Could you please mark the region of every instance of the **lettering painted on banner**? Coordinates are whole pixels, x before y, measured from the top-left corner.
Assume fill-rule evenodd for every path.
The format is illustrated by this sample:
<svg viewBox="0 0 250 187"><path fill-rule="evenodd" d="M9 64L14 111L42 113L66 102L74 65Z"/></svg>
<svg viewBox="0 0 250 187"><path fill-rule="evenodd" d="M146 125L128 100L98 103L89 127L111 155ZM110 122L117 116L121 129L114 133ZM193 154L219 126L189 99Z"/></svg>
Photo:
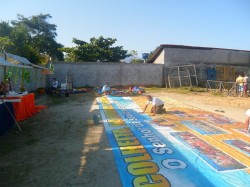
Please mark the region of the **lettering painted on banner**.
<svg viewBox="0 0 250 187"><path fill-rule="evenodd" d="M215 164L210 164L208 159L198 156L199 153L191 149L190 143L189 147L184 144L186 140L180 138L182 134L175 133L169 134L169 137L164 136L151 125L147 117L140 114L137 110L138 107L130 98L116 97L109 96L98 98L98 102L105 129L113 151L118 169L121 178L122 186L144 187L191 186L230 186L227 182L227 172L221 176L218 172L226 169L230 169L231 165L226 168L225 166L219 168L219 162ZM235 160L232 166L238 169L245 168L236 161ZM198 127L207 133L208 131L203 124ZM204 171L208 171L208 173L204 173ZM170 125L175 127L175 124ZM188 126L190 124L184 124Z"/></svg>

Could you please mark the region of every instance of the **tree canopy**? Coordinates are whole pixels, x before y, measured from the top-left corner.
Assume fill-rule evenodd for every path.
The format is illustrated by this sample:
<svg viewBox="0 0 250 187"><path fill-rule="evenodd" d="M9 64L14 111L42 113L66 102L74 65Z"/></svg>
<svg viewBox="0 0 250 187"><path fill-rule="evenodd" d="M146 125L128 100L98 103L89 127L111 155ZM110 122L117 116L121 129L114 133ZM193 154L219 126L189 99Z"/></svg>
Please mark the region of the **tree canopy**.
<svg viewBox="0 0 250 187"><path fill-rule="evenodd" d="M110 38L104 38L102 35L98 38L90 38L90 42L86 42L75 38L74 37L72 42L75 44L75 47L65 47L61 44L56 42L55 38L57 37L56 28L57 26L48 22L48 19L53 17L49 14L41 14L27 18L23 16L18 14L17 16L17 20L7 21L0 21L0 50L15 54L27 58L31 62L37 64L46 64L51 57L53 61L64 61L64 53L67 61L72 62L95 62L99 61L106 62L118 62L133 54L128 54L127 50L124 50L122 46L113 46L118 39Z"/></svg>
<svg viewBox="0 0 250 187"><path fill-rule="evenodd" d="M144 63L144 60L142 59L133 59L129 62L132 63L138 63L136 64L140 63Z"/></svg>
<svg viewBox="0 0 250 187"><path fill-rule="evenodd" d="M91 38L89 43L75 38L74 37L72 42L77 46L73 47L66 47L61 49L61 51L66 53L65 61L74 62L80 62L78 61L87 62L99 62L97 61L106 62L121 62L119 61L131 55L127 54L127 50L123 50L123 46L118 46L114 47L113 45L118 40L111 38L105 38L102 36L98 37L100 38L94 38L96 37Z"/></svg>
<svg viewBox="0 0 250 187"><path fill-rule="evenodd" d="M62 52L58 49L63 47L63 44L57 43L55 39L57 35L56 30L56 25L50 24L47 20L52 17L48 14L41 14L33 17L27 18L21 15L17 15L18 20L14 20L10 22L6 22L4 21L0 22L0 42L1 50L5 50L7 52L16 54L22 56L26 58L33 63L40 64L48 62L49 57L56 61L63 61L64 57Z"/></svg>
<svg viewBox="0 0 250 187"><path fill-rule="evenodd" d="M150 52L147 59L146 58L146 63L151 60L151 59L155 53L160 47L161 46L157 46L154 50Z"/></svg>

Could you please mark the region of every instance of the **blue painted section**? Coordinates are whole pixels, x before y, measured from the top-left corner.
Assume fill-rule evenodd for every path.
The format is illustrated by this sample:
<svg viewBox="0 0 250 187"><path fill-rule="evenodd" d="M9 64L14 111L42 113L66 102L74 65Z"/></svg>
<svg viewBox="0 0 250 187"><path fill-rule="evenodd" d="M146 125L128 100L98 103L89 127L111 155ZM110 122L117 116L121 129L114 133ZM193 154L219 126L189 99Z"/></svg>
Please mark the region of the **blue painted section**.
<svg viewBox="0 0 250 187"><path fill-rule="evenodd" d="M215 68L209 68L206 70L207 74L207 80L216 80L216 72Z"/></svg>
<svg viewBox="0 0 250 187"><path fill-rule="evenodd" d="M99 101L99 106L104 123L105 129L116 159L117 166L123 186L126 187L134 186L135 187L140 186L135 182L144 177L151 183L150 186L160 187L162 183L161 180L154 182L153 175L163 176L164 180L169 182L171 187L178 187L182 186L189 187L194 186L211 187L216 186L220 187L243 186L248 186L250 183L250 175L243 170L233 169L226 172L222 172L213 167L196 152L191 149L169 133L163 134L160 130L155 128L150 123L150 117L144 114L140 114L138 108L139 108L130 98L107 96L111 106L112 106L123 120L125 125L121 126L111 126L106 119L107 115L103 109L103 104ZM145 153L136 153L125 154L123 149L128 149L129 146L125 147L121 146L122 141L117 138L117 132L120 133L120 138L130 138L129 141L132 142L137 140L142 148L140 149L145 149ZM148 163L156 166L157 170L152 171L152 167L146 167ZM145 160L144 154L150 155L149 159ZM122 131L128 131L123 135ZM134 161L136 158L139 160Z"/></svg>

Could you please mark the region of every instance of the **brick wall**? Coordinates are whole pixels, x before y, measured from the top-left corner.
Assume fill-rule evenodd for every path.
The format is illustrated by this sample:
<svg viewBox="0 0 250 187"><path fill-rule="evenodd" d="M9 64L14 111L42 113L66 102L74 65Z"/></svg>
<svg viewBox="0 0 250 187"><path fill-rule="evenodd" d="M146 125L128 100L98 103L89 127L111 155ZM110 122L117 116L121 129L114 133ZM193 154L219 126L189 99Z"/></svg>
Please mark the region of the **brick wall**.
<svg viewBox="0 0 250 187"><path fill-rule="evenodd" d="M112 86L122 86L138 84L139 85L147 85L162 86L163 82L163 65L149 64L137 64L115 63L85 63L87 62L81 63L63 63L53 63L55 67L55 71L53 75L48 75L48 80L51 84L53 77L56 77L59 83L65 83L67 77L69 83L72 77L73 87L77 87L92 86L92 87L105 85L103 83L108 83Z"/></svg>

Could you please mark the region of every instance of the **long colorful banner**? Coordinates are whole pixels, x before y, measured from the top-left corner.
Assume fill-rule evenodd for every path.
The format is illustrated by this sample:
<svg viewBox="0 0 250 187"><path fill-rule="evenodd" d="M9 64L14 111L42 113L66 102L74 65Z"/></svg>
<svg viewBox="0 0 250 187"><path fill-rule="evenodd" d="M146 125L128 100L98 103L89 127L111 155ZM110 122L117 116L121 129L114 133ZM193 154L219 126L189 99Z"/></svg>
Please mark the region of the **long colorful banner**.
<svg viewBox="0 0 250 187"><path fill-rule="evenodd" d="M240 186L244 187L250 185L250 173L249 169L250 165L250 144L244 140L237 140L233 139L232 133L225 129L213 124L214 123L222 125L232 123L235 121L225 118L221 119L217 116L205 116L203 113L191 114L184 110L172 110L172 116L166 119L153 120L145 114L140 114L140 108L128 97L115 97L109 96L98 98L98 101L101 114L108 137L114 153L121 180L124 187L165 187L170 186L175 187L186 186L184 187L203 186L217 186L222 187ZM236 150L240 159L225 152L217 147L218 143L216 140L212 140L210 136L219 136L227 133L229 139L225 139L221 142L226 149ZM205 122L205 118L210 120Z"/></svg>

